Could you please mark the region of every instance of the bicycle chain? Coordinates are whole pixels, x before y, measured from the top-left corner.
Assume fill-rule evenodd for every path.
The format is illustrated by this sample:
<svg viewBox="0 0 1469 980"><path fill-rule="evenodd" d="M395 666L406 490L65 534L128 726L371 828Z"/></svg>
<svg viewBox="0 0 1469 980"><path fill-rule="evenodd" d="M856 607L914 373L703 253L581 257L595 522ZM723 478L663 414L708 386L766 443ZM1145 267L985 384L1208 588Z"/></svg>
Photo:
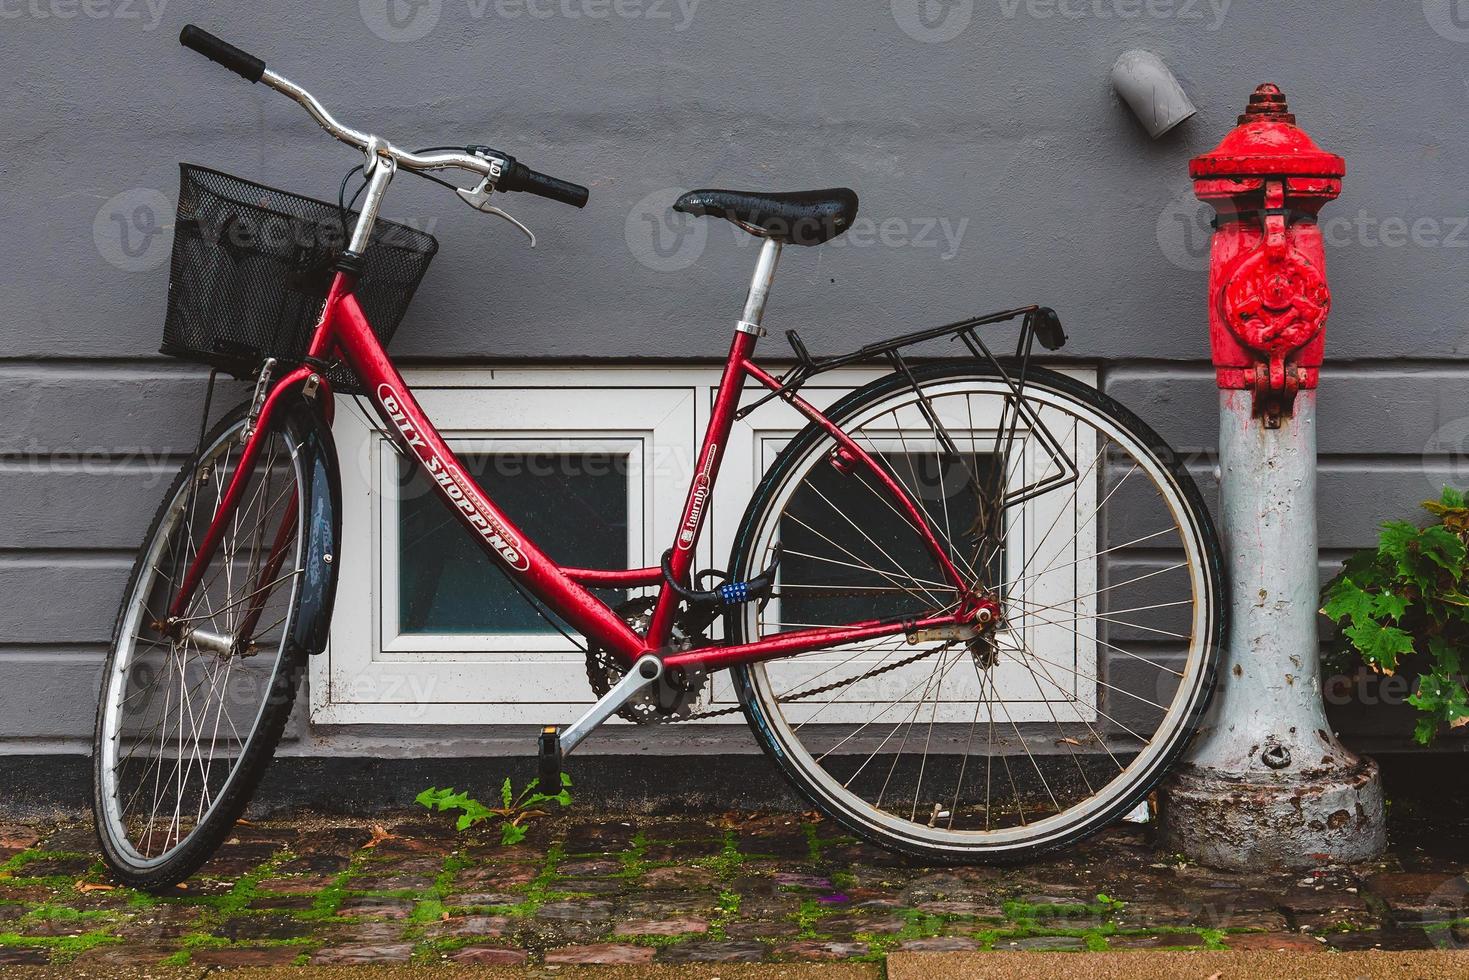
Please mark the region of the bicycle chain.
<svg viewBox="0 0 1469 980"><path fill-rule="evenodd" d="M786 697L783 701L798 701L824 693L899 669L929 657L952 644L927 649L893 664L871 670L851 680L843 680L820 686ZM668 717L660 719L659 724L674 722L688 722L732 714L744 710L740 705L727 708L693 713L684 718Z"/></svg>

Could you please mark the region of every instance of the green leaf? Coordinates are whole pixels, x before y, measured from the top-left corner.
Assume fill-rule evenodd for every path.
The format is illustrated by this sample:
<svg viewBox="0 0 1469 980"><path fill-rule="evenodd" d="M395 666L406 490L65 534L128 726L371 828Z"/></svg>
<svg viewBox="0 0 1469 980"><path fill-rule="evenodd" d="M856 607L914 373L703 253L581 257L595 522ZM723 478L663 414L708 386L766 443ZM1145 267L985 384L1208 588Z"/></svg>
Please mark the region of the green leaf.
<svg viewBox="0 0 1469 980"><path fill-rule="evenodd" d="M1387 670L1396 670L1398 655L1411 653L1413 649L1412 637L1403 630L1393 626L1383 626L1373 620L1369 619L1345 628L1343 632L1348 636L1367 662Z"/></svg>
<svg viewBox="0 0 1469 980"><path fill-rule="evenodd" d="M572 801L571 793L564 789L550 799L554 800L563 807L569 806Z"/></svg>
<svg viewBox="0 0 1469 980"><path fill-rule="evenodd" d="M1446 508L1462 508L1466 505L1464 493L1450 486L1444 486L1439 503Z"/></svg>
<svg viewBox="0 0 1469 980"><path fill-rule="evenodd" d="M1358 586L1354 581L1344 578L1339 578L1329 585L1322 610L1328 617L1339 623L1346 620L1354 624L1359 624L1371 618L1374 608L1373 597Z"/></svg>
<svg viewBox="0 0 1469 980"><path fill-rule="evenodd" d="M511 808L513 803L514 797L512 785L510 778L506 777L501 788L501 797L503 802L503 806L507 809Z"/></svg>
<svg viewBox="0 0 1469 980"><path fill-rule="evenodd" d="M1365 589L1379 583L1384 574L1383 564L1378 549L1363 549L1348 558L1344 563L1340 577L1351 578Z"/></svg>
<svg viewBox="0 0 1469 980"><path fill-rule="evenodd" d="M560 782L563 787L570 787L572 784L572 778L565 772L560 773Z"/></svg>
<svg viewBox="0 0 1469 980"><path fill-rule="evenodd" d="M520 842L527 834L527 827L505 822L501 828L501 846L510 846Z"/></svg>
<svg viewBox="0 0 1469 980"><path fill-rule="evenodd" d="M1412 542L1416 540L1419 532L1417 527L1405 521L1390 521L1383 524L1379 539L1379 551L1399 563L1400 567L1407 555Z"/></svg>
<svg viewBox="0 0 1469 980"><path fill-rule="evenodd" d="M1376 618L1388 618L1399 621L1409 607L1409 600L1401 594L1389 591L1379 592L1372 598L1371 615Z"/></svg>
<svg viewBox="0 0 1469 980"><path fill-rule="evenodd" d="M1430 655L1435 662L1436 668L1451 676L1456 676L1462 673L1461 658L1458 647L1439 636L1429 638L1428 645Z"/></svg>
<svg viewBox="0 0 1469 980"><path fill-rule="evenodd" d="M1441 525L1434 525L1423 529L1419 537L1418 548L1421 555L1457 577L1462 570L1466 551L1464 542L1456 535Z"/></svg>
<svg viewBox="0 0 1469 980"><path fill-rule="evenodd" d="M431 787L419 793L415 798L415 802L422 806L430 809L434 808L438 793L437 788Z"/></svg>
<svg viewBox="0 0 1469 980"><path fill-rule="evenodd" d="M1407 701L1423 713L1415 728L1415 739L1425 746L1430 743L1441 725L1457 726L1465 723L1465 719L1469 717L1469 693L1461 679L1445 670L1440 664L1421 678L1418 689Z"/></svg>

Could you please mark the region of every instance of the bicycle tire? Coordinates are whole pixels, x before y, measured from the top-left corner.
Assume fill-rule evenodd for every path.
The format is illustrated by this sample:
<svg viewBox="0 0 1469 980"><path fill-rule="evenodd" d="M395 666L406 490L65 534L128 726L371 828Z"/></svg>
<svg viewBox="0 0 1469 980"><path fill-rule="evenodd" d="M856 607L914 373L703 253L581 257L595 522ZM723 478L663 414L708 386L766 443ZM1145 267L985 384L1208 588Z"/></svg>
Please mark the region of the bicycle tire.
<svg viewBox="0 0 1469 980"><path fill-rule="evenodd" d="M756 674L764 665L734 667L730 673L744 714L758 743L796 792L862 841L938 863L1009 863L1025 860L1085 838L1134 809L1176 763L1196 733L1215 687L1215 677L1228 626L1220 548L1212 520L1195 482L1166 442L1138 417L1109 396L1073 378L1032 365L1025 380L1027 392L1038 387L1060 398L1070 399L1111 421L1151 454L1179 494L1199 544L1208 626L1202 638L1202 661L1183 723L1170 733L1168 744L1111 804L1061 832L1034 841L1000 848L938 846L920 839L885 832L838 800L788 742L777 736L770 708L757 688ZM824 429L813 423L802 429L778 455L756 490L741 521L730 560L731 577L740 581L760 568L754 537L769 520L768 511L792 474L830 440ZM916 383L924 386L951 379L1000 377L992 368L972 362L941 362L913 369L913 378L898 373L880 378L841 399L826 415L838 426ZM751 642L749 610L730 613L725 631L731 643Z"/></svg>
<svg viewBox="0 0 1469 980"><path fill-rule="evenodd" d="M109 737L106 728L109 682L121 650L122 634L143 573L149 569L149 557L166 521L178 505L186 483L198 472L200 461L227 438L233 438L246 421L247 405L241 405L224 416L204 437L204 456L195 455L178 471L156 512L131 571L113 632L112 642L105 664L94 733L92 806L95 830L104 860L115 877L130 887L156 892L171 888L197 872L227 838L251 800L279 742L292 709L307 653L287 636L279 663L251 734L220 795L202 821L162 860L139 863L113 836L116 830L106 810L103 741ZM305 440L297 422L288 420L282 431L298 453ZM291 602L292 619L299 616L307 591L298 587ZM305 489L297 489L298 498L306 498ZM297 461L297 472L301 474L304 465Z"/></svg>

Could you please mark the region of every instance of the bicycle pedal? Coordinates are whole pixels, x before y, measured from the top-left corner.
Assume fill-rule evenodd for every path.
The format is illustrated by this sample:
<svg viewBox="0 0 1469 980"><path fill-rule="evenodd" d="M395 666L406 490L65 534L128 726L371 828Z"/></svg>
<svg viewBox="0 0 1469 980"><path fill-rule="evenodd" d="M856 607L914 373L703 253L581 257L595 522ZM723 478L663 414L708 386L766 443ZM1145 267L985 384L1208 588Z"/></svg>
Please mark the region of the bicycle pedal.
<svg viewBox="0 0 1469 980"><path fill-rule="evenodd" d="M539 785L542 792L554 792L560 790L563 754L561 749L560 732L558 726L545 726L540 733L538 739L538 771Z"/></svg>

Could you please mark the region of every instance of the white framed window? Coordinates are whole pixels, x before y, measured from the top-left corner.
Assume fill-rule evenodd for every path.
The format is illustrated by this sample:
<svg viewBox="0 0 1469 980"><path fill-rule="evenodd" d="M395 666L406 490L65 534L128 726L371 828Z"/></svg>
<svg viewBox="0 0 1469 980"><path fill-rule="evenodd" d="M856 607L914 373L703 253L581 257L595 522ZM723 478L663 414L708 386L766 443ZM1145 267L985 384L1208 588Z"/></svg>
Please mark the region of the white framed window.
<svg viewBox="0 0 1469 980"><path fill-rule="evenodd" d="M1066 535L1055 531L1055 524L1095 512L1095 484L1083 480L1074 490L1044 495L1011 512L1015 522L1004 533L1004 550L995 557L1003 582L1015 583L1028 608L1049 608L1050 626L1026 617L1025 647L1054 664L1053 676L1043 685L1018 658L1002 658L994 677L1006 693L1007 708L1014 722L1095 721L1096 688L1080 680L1096 672L1095 608L1096 562L1083 560L1096 553L1094 529L1074 525ZM913 406L864 427L863 447L882 455L904 486L932 485L951 500L964 481L957 472L923 475L923 469L938 463L932 428ZM732 434L729 452L743 459L747 497L786 445L805 426L805 417L785 403L771 403ZM807 709L828 722L865 721L873 704L888 704L897 692L923 683L930 665L917 663L862 682L845 691L840 704L812 701L809 706L794 704L788 717L797 724ZM859 665L878 665L881 653L854 655L841 647L767 665L776 690L800 690L805 680L831 667L857 674ZM939 400L941 419L950 436L977 462L994 456L1001 436L997 402L985 407L996 410L993 418L970 412L955 414ZM1007 475L1009 489L1017 491L1061 472L1038 440L1028 440L1023 423L1017 430L1014 445L1020 447ZM978 693L977 678L956 671L933 718L938 721L967 722ZM798 613L785 613L778 597L767 608L767 619L791 629L849 621L859 615L851 608L822 615L819 606L807 601ZM1096 451L1093 435L1079 431L1067 420L1042 413L1040 422L1066 439L1063 448L1072 461L1091 459ZM801 391L804 398L824 411L862 379L835 374L819 377ZM832 472L811 477L823 480L823 493L840 507L843 479ZM918 501L942 532L942 500ZM875 507L869 519L903 527L898 516ZM790 591L789 575L799 574L795 561L783 562L783 592ZM735 524L722 527L726 541L733 541L741 513L734 514ZM798 525L780 530L783 537L803 531ZM888 541L907 537L906 531L887 535ZM865 494L854 506L871 503Z"/></svg>
<svg viewBox="0 0 1469 980"><path fill-rule="evenodd" d="M311 718L317 725L538 724L571 722L593 699L583 654L530 611L390 444L347 399L340 399L335 430L343 477L343 546L335 616L328 651L311 662ZM720 377L719 367L533 367L507 368L417 368L404 372L420 402L455 451L508 514L557 561L593 567L640 567L656 564L673 536ZM746 504L775 455L805 424L801 415L774 401L734 427L698 553L698 568L724 567ZM803 396L822 409L883 371L856 367L820 376L803 389ZM1095 642L1076 634L1034 638L1063 662L1095 663ZM1064 557L1030 586L1039 602L1051 576L1064 596L1084 595L1071 573L1085 575L1087 566ZM1019 575L1026 544L1038 532L1020 528L1002 560ZM1038 692L1031 720L1043 720L1063 703ZM988 436L981 421L956 426L979 444ZM913 449L912 436L893 432L889 450ZM728 702L727 684L714 686L716 706Z"/></svg>

